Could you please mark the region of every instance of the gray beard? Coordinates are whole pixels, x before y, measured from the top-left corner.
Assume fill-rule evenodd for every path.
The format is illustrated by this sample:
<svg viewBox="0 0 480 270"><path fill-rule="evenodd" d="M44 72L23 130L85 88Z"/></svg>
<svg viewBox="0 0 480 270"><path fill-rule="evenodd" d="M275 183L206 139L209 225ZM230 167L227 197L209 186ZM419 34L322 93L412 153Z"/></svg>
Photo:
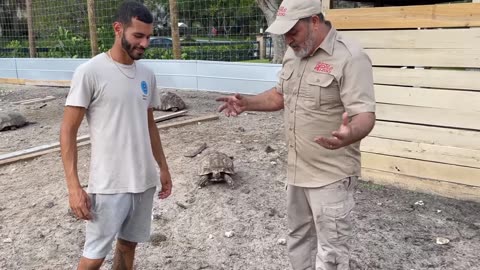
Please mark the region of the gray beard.
<svg viewBox="0 0 480 270"><path fill-rule="evenodd" d="M309 35L307 40L305 42L305 47L298 51L294 51L295 55L300 58L304 58L308 56L309 56L310 52L314 49L314 37L313 39L312 35Z"/></svg>

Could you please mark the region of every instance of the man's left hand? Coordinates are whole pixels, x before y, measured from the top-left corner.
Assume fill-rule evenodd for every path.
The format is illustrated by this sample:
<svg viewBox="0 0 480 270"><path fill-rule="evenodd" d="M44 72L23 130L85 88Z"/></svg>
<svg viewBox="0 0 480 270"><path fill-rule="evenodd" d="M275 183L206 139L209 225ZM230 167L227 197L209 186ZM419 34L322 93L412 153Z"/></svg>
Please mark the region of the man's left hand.
<svg viewBox="0 0 480 270"><path fill-rule="evenodd" d="M348 126L349 122L348 113L344 112L342 116L342 123L338 130L331 132L332 136L328 138L322 136L314 138L314 141L321 145L323 147L331 150L338 149L345 146L350 144L352 132L352 128Z"/></svg>
<svg viewBox="0 0 480 270"><path fill-rule="evenodd" d="M172 185L171 176L168 170L162 170L160 174L161 189L159 193L158 194L158 198L161 199L165 199L170 196L172 189Z"/></svg>

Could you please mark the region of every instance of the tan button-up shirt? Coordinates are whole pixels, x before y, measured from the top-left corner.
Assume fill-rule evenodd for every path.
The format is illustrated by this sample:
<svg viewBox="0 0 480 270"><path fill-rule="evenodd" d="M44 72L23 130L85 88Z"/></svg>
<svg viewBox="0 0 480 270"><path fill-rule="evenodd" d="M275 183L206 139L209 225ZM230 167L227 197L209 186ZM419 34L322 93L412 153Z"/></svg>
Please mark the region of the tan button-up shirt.
<svg viewBox="0 0 480 270"><path fill-rule="evenodd" d="M283 67L280 73L279 81L276 87L278 92L283 94L284 100L284 113L288 152L288 163L287 176L288 184L304 187L319 187L324 186L349 176L360 176L360 157L359 142L350 145L336 150L325 149L314 141L315 137L320 136L331 137L331 132L338 129L342 122L342 114L346 111L350 117L363 112L375 112L372 68L371 61L359 44L345 39L332 27L322 43L311 56L301 59L295 56L293 50L289 48L283 60Z"/></svg>

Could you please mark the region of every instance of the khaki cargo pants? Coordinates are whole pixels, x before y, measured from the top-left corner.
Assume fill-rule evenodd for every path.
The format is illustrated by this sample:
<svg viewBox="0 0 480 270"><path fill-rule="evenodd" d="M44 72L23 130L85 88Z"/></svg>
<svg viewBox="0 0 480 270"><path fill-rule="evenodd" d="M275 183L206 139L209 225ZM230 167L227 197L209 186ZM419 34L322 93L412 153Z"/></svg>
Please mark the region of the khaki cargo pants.
<svg viewBox="0 0 480 270"><path fill-rule="evenodd" d="M306 188L289 185L287 189L287 204L289 233L288 238L288 250L290 261L294 270L349 270L349 243L352 237L352 224L350 214L355 203L353 197L354 191L357 181L357 177L349 177L320 188Z"/></svg>

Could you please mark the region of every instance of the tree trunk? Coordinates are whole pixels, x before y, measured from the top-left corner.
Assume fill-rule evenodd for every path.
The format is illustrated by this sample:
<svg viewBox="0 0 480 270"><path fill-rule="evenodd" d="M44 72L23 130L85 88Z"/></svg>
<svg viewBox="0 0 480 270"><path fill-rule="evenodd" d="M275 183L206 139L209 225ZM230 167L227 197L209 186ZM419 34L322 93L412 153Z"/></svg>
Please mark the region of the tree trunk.
<svg viewBox="0 0 480 270"><path fill-rule="evenodd" d="M28 36L29 46L29 50L30 58L35 58L36 56L36 50L34 32L33 19L32 4L32 0L26 0L27 18Z"/></svg>
<svg viewBox="0 0 480 270"><path fill-rule="evenodd" d="M275 19L276 15L279 5L279 0L256 0L257 4L264 14L268 25L271 25ZM274 54L272 61L272 63L281 63L287 48L285 42L283 35L273 35L272 33L272 38Z"/></svg>
<svg viewBox="0 0 480 270"><path fill-rule="evenodd" d="M178 14L177 1L175 0L169 0L170 11L171 29L173 48L173 55L174 59L181 59L180 40L179 34L178 19Z"/></svg>
<svg viewBox="0 0 480 270"><path fill-rule="evenodd" d="M99 50L98 48L97 35L96 17L95 10L95 0L87 0L87 4L88 8L87 9L88 13L89 29L90 40L91 50L91 56L93 57L98 54Z"/></svg>

